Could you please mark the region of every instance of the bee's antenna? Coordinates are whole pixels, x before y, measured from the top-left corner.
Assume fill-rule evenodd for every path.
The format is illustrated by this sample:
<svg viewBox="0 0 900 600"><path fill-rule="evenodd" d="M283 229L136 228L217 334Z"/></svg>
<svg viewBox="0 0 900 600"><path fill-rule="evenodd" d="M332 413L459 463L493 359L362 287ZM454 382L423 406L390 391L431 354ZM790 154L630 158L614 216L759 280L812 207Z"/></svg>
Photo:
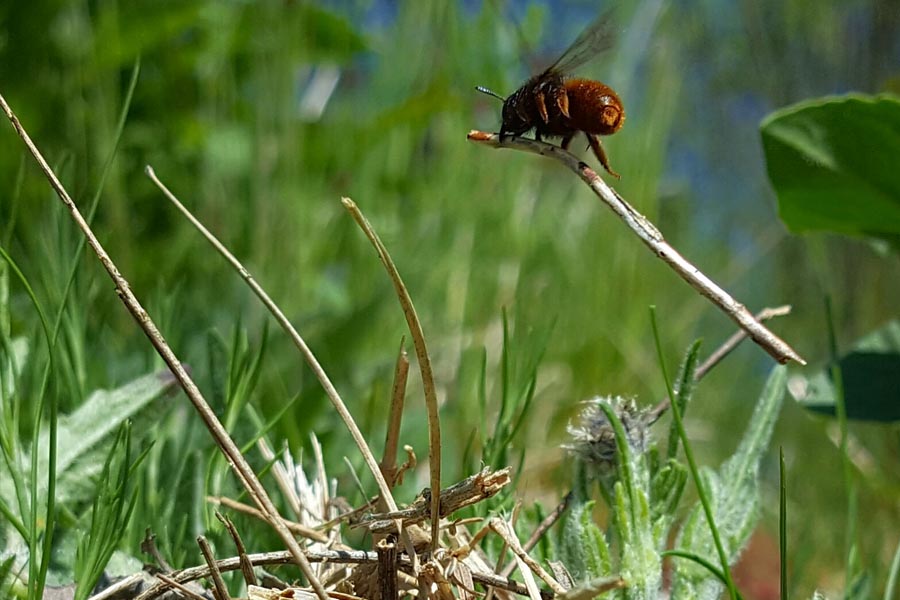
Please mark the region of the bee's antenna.
<svg viewBox="0 0 900 600"><path fill-rule="evenodd" d="M487 95L492 96L504 102L505 102L505 98L486 88L482 86L476 86L476 90Z"/></svg>

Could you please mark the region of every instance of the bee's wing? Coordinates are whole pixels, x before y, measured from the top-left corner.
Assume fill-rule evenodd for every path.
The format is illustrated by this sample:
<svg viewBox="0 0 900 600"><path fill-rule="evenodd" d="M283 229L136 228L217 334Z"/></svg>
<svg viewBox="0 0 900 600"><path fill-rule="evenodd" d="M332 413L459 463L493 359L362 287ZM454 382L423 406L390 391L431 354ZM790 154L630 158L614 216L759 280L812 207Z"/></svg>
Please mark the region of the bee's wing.
<svg viewBox="0 0 900 600"><path fill-rule="evenodd" d="M580 66L596 55L612 48L615 42L616 34L611 10L603 13L582 32L571 45L547 71L556 71L562 73L569 72Z"/></svg>

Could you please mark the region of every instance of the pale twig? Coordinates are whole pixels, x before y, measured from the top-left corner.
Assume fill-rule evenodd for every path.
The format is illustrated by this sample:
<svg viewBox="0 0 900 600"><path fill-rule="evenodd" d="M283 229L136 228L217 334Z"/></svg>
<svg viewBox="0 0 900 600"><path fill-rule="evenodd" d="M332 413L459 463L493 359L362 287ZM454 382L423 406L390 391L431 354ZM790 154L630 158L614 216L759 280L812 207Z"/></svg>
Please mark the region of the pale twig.
<svg viewBox="0 0 900 600"><path fill-rule="evenodd" d="M807 363L797 352L762 324L741 304L678 253L663 237L659 230L645 217L637 211L603 181L601 177L585 163L570 153L555 145L519 137L509 137L501 143L498 135L474 130L468 134L468 139L486 146L511 148L554 158L578 175L605 204L616 213L633 232L660 258L665 262L683 279L702 295L706 297L747 332L750 337L781 364L792 360L802 365Z"/></svg>
<svg viewBox="0 0 900 600"><path fill-rule="evenodd" d="M204 558L210 570L211 579L212 579L216 594L218 600L232 600L222 577L221 572L218 568L215 557L209 544L204 536L201 535L196 539Z"/></svg>
<svg viewBox="0 0 900 600"><path fill-rule="evenodd" d="M558 520L564 513L570 503L574 493L570 491L550 514L542 520L526 542L523 547L526 552L531 551L541 538ZM509 576L515 567L515 563L508 563L500 573L502 576Z"/></svg>
<svg viewBox="0 0 900 600"><path fill-rule="evenodd" d="M741 329L736 332L718 347L695 371L693 382L698 382L744 340L748 336L747 332ZM791 309L790 304L777 307L763 309L754 316L758 321L763 322L775 317L784 316L790 313ZM648 422L652 424L660 418L670 406L670 398L664 398L648 414Z"/></svg>
<svg viewBox="0 0 900 600"><path fill-rule="evenodd" d="M115 285L116 293L175 377L188 397L241 482L281 538L320 599L327 600L327 593L316 578L299 544L285 526L279 513L260 481L203 396L146 311L131 290L129 283L122 275L53 171L28 135L2 95L0 95L0 105L60 199L85 237Z"/></svg>
<svg viewBox="0 0 900 600"><path fill-rule="evenodd" d="M411 334L417 357L422 379L428 418L430 486L432 490L441 490L441 438L438 403L431 362L422 328L408 291L386 248L356 204L351 199L344 197L342 203L363 231L374 247L394 286ZM431 526L431 548L432 554L436 550L438 542L439 526L439 518L434 517ZM440 495L432 494L431 515L440 515Z"/></svg>
<svg viewBox="0 0 900 600"><path fill-rule="evenodd" d="M168 199L227 261L235 269L288 335L301 353L322 386L335 409L345 424L375 480L381 495L391 510L396 510L397 506L372 452L350 413L330 379L305 341L281 310L243 265L178 199L157 177L153 169L148 165L145 169L146 174ZM411 551L411 543L406 550Z"/></svg>
<svg viewBox="0 0 900 600"><path fill-rule="evenodd" d="M517 560L522 562L547 584L555 594L564 594L567 590L558 582L532 558L527 553L522 547L511 525L499 517L495 517L490 520L490 526L506 543L514 554Z"/></svg>
<svg viewBox="0 0 900 600"><path fill-rule="evenodd" d="M313 563L326 562L336 564L373 564L378 562L377 553L362 551L333 551L307 552L308 560ZM485 573L473 570L472 577L475 582L494 588L498 588L522 595L527 595L527 591L523 585L517 582L492 573ZM292 558L289 552L281 551L246 555L253 566L285 565L290 563ZM169 579L181 584L210 576L210 571L208 565L189 568L170 574ZM143 592L133 600L153 600L165 591L167 584L158 582ZM217 561L217 566L221 572L230 572L241 568L239 557L231 557ZM401 557L398 564L401 569L411 571L412 567L407 557ZM552 593L542 591L541 596L546 599L552 598Z"/></svg>

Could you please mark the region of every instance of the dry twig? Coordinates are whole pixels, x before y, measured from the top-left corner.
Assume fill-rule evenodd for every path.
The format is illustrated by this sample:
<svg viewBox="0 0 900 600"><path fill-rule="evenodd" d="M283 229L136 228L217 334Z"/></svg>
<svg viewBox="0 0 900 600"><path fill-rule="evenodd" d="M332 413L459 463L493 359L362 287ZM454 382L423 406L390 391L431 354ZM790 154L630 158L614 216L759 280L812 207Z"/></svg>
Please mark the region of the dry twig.
<svg viewBox="0 0 900 600"><path fill-rule="evenodd" d="M166 587L170 587L179 591L191 600L207 600L207 598L202 595L197 593L173 578L161 573L155 575Z"/></svg>
<svg viewBox="0 0 900 600"><path fill-rule="evenodd" d="M425 490L409 507L398 511L371 515L370 519L359 523L374 533L388 533L394 531L394 521L399 520L403 522L404 527L424 521L431 518L433 522L439 522L441 518L451 514L456 511L491 497L497 493L510 482L509 467L493 472L486 466L482 471L441 491L439 495L441 513L435 518L432 518L433 497L429 490Z"/></svg>
<svg viewBox="0 0 900 600"><path fill-rule="evenodd" d="M222 515L219 511L215 511L215 516L227 529L236 547L241 564L241 569L246 585L257 585L258 581L252 567L252 565L247 558L246 548L233 522L226 516Z"/></svg>
<svg viewBox="0 0 900 600"><path fill-rule="evenodd" d="M506 543L513 552L517 562L521 562L534 572L539 577L557 594L564 594L567 590L558 582L532 558L527 553L522 547L510 524L497 517L490 519L490 526ZM527 570L523 570L524 577Z"/></svg>
<svg viewBox="0 0 900 600"><path fill-rule="evenodd" d="M299 544L285 526L281 516L254 472L211 408L146 311L131 290L129 283L122 275L57 177L29 136L7 103L4 97L0 94L0 106L35 159L54 190L67 209L114 283L117 294L125 306L180 384L237 476L243 485L292 554L298 566L310 582L320 600L327 600L327 593L317 580Z"/></svg>
<svg viewBox="0 0 900 600"><path fill-rule="evenodd" d="M374 457L356 423L327 374L302 337L280 309L244 266L178 199L157 177L151 166L146 166L145 173L170 201L225 259L240 275L292 340L316 376L336 410L348 429L375 480L383 499L392 510L396 510L397 505ZM411 552L411 544L401 533L401 538Z"/></svg>
<svg viewBox="0 0 900 600"><path fill-rule="evenodd" d="M232 600L223 579L220 571L217 566L215 557L209 544L205 537L201 535L197 539L198 544L209 568L214 587L217 600ZM242 563L243 568L243 561L238 561Z"/></svg>
<svg viewBox="0 0 900 600"><path fill-rule="evenodd" d="M227 497L215 496L208 496L206 501L217 504L248 515L261 520L265 521L265 515L257 509L251 506L232 499ZM294 533L303 537L322 543L326 543L330 540L327 535L320 531L312 529L294 521L284 519L285 524L288 529Z"/></svg>
<svg viewBox="0 0 900 600"><path fill-rule="evenodd" d="M738 330L715 350L695 371L693 382L698 382L719 363L747 337L747 332L743 330ZM761 322L780 316L784 316L790 313L791 309L790 304L777 307L763 309L755 315L756 319ZM648 421L652 424L660 418L670 406L670 399L666 397L658 403L648 414Z"/></svg>
<svg viewBox="0 0 900 600"><path fill-rule="evenodd" d="M807 363L796 351L753 317L747 309L678 253L663 237L659 230L645 217L637 211L603 181L601 177L585 163L570 153L555 145L520 137L510 137L501 143L498 135L474 130L467 135L470 141L493 147L511 148L554 158L578 175L607 206L615 212L636 235L660 258L696 290L711 301L748 333L750 337L781 364L792 360L802 365Z"/></svg>
<svg viewBox="0 0 900 600"><path fill-rule="evenodd" d="M408 378L409 362L404 346L405 339L401 339L400 348L396 361L392 391L383 457L380 466L388 485L392 487L397 484L398 468L396 463L403 409Z"/></svg>

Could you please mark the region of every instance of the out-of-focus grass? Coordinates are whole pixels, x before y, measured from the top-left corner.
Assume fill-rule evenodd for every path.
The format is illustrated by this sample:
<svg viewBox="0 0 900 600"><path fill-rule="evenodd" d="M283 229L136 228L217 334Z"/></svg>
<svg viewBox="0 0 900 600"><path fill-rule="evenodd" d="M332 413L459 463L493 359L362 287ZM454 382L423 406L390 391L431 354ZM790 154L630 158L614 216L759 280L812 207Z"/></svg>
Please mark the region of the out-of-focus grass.
<svg viewBox="0 0 900 600"><path fill-rule="evenodd" d="M335 474L348 439L300 359L280 336L271 335L257 382L229 396L222 377L246 377L230 343L218 344L214 329L227 339L241 322L252 345L261 343L263 314L248 292L140 174L146 163L244 260L299 327L372 439L381 444L396 346L406 326L376 258L340 205L340 195L350 196L363 208L398 263L428 335L441 392L447 481L463 476L461 457L476 421L481 360L487 358L487 402L500 403L501 311L505 307L522 364L546 340L532 410L509 455L529 449L520 491L553 498L563 427L578 401L596 393L634 395L649 403L663 396L646 308L657 304L664 351L673 361L693 337L704 337L707 351L732 332L732 325L663 266L570 175L537 157L473 147L464 140L469 128L497 129L500 106L472 89L477 83L510 93L530 74L526 55L532 50L545 65L577 32L577 3L519 11L491 2L473 10L447 0L404 2L369 26L366 3L345 3L335 10L308 3L112 2L61 0L47 4L9 3L0 10L2 90L82 206L97 183L134 57L142 54L142 71L121 148L102 199L97 224L102 239L222 413L247 401L268 417L300 395L272 432L299 450L313 430L322 438ZM860 3L857 14L835 2L704 4L684 9L646 0L621 6L622 44L583 70L620 90L628 116L622 132L604 141L615 169L624 174L616 189L659 225L673 245L752 308L791 302L796 312L772 326L812 362L826 358L821 296L826 287L834 293L839 341L848 342L894 314L899 284L880 257L861 246L829 239L817 264L802 241L788 238L776 219L764 178L755 122L771 107L843 86L874 90L885 73L876 43L869 49L867 74L848 69L854 60L829 39L851 18L871 17L872 4ZM831 468L838 451L825 435L829 424L788 405L777 433L786 453L791 489L791 533L803 590L842 562L842 483ZM139 496L129 538L133 548L148 523L156 524L161 545L174 562L190 561L192 537L207 524L200 501L208 483L209 445L192 414L176 408L146 433L158 440L144 466L147 496ZM160 364L128 320L94 262L86 259L77 279L66 344L71 365L60 407L70 411L93 388L118 384ZM66 275L59 260L75 248L75 232L30 162L22 169L22 150L6 128L0 156L0 232L48 306L57 301ZM699 451L711 459L724 456L751 410L751 390L768 369L769 357L748 343L699 385L686 427ZM860 489L862 519L896 524L896 467L878 465L897 445L880 430L852 427L873 458ZM417 378L412 376L403 440L425 454L424 407ZM299 102L333 68L341 76L320 117L303 114ZM14 285L12 331L33 333L36 318ZM882 526L862 546L877 557L890 529ZM234 416L239 444L253 438L251 422ZM777 467L771 459L771 524L774 529ZM509 14L524 15L520 37ZM407 481L410 492L424 484L424 476Z"/></svg>

